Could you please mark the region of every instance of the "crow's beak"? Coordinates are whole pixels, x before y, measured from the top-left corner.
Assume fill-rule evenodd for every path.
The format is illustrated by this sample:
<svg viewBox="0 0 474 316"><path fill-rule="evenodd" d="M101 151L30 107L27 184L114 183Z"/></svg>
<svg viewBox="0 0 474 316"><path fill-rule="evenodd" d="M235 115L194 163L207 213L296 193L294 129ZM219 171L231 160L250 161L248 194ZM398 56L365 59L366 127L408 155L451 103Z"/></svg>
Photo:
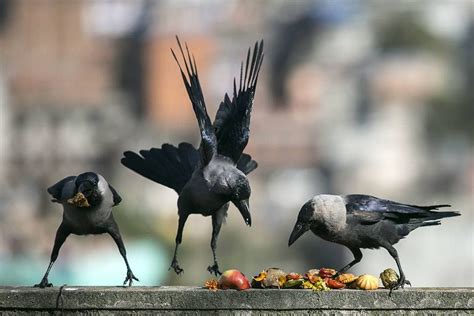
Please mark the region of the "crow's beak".
<svg viewBox="0 0 474 316"><path fill-rule="evenodd" d="M249 201L247 200L242 200L238 201L233 201L234 205L237 207L244 219L245 223L249 226L251 226L251 216L249 210Z"/></svg>
<svg viewBox="0 0 474 316"><path fill-rule="evenodd" d="M301 224L300 222L297 222L294 227L289 239L288 246L290 246L302 235L308 230L309 230L310 226L308 225Z"/></svg>

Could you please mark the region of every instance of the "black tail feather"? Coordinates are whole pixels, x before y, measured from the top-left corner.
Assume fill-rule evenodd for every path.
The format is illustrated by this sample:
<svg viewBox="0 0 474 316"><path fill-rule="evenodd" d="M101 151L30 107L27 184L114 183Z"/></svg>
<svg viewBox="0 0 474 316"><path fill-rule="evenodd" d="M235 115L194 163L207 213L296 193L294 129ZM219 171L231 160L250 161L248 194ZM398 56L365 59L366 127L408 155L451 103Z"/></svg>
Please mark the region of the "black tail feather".
<svg viewBox="0 0 474 316"><path fill-rule="evenodd" d="M462 215L458 212L454 211L441 212L429 211L428 221L429 220L436 220L444 218L451 217L459 216Z"/></svg>
<svg viewBox="0 0 474 316"><path fill-rule="evenodd" d="M431 221L427 222L423 222L420 226L422 227L427 226L434 226L441 225L441 221Z"/></svg>
<svg viewBox="0 0 474 316"><path fill-rule="evenodd" d="M427 206L411 205L407 204L407 206L413 207L425 210L436 210L440 208L446 207L450 207L452 206L448 204L432 205Z"/></svg>

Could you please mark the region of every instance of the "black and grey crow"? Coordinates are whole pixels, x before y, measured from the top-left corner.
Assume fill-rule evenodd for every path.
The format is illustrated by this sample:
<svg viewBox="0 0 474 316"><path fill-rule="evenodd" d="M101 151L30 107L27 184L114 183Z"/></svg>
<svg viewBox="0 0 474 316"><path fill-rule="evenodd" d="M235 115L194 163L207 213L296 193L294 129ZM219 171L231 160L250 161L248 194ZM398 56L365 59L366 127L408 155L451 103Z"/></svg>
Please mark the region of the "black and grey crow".
<svg viewBox="0 0 474 316"><path fill-rule="evenodd" d="M301 235L310 230L316 235L326 240L344 245L350 249L354 256L354 260L339 270L338 274L343 273L357 263L361 261L362 255L360 248L367 248L376 249L380 247L384 247L395 260L399 270L400 276L399 283L392 289L396 289L410 283L405 277L399 259L397 252L393 245L406 236L413 230L419 227L441 225L440 219L446 217L459 216L459 212L438 212L432 211L442 207L447 207L451 205L441 205L421 206L405 204L382 199L367 195L348 195L344 196L332 195L317 195L303 205L299 213L298 218L289 239L289 246L295 242Z"/></svg>
<svg viewBox="0 0 474 316"><path fill-rule="evenodd" d="M132 280L138 280L133 274L128 262L126 254L126 250L120 234L118 226L112 214L112 208L120 203L122 199L114 188L99 174L92 172L88 172L75 176L68 176L47 189L48 193L53 197L52 201L62 204L63 208L63 219L57 231L49 265L45 274L40 283L34 286L42 288L53 286L48 281L48 277L50 270L57 258L61 247L70 234L82 235L107 233L114 239L125 262L127 268L127 272L124 285L128 282L130 287ZM87 205L78 206L71 203L71 199L75 197L77 193L82 193L87 200Z"/></svg>
<svg viewBox="0 0 474 316"><path fill-rule="evenodd" d="M247 225L251 226L251 216L249 210L250 185L246 176L257 167L257 163L248 155L243 153L249 138L250 117L260 68L263 60L263 41L256 43L252 53L249 48L245 65L241 64L240 80L237 87L235 78L232 99L226 94L218 110L213 124L209 118L199 80L195 59L191 55L186 44L186 55L177 37L178 44L184 63L184 71L173 50L172 54L178 65L200 129L201 139L199 150L189 143L182 143L177 147L166 143L160 148L140 151L140 155L130 151L125 152L121 161L123 165L145 177L175 190L179 194L178 203L178 211L179 219L174 256L170 267L179 275L183 270L177 262L177 249L182 240L183 229L189 214L200 214L204 216L212 216L213 227L211 245L214 261L213 265L207 268L210 273L220 274L216 256L216 243L221 226L226 216L230 201L236 206L242 215Z"/></svg>

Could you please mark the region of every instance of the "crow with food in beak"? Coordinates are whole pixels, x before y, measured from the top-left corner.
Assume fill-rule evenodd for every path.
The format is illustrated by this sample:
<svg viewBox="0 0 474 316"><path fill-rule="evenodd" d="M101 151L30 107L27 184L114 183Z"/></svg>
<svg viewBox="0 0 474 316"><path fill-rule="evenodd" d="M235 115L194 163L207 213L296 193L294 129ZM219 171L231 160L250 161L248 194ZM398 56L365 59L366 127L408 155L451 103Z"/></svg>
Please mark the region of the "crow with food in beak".
<svg viewBox="0 0 474 316"><path fill-rule="evenodd" d="M54 185L48 188L48 193L53 197L52 201L62 204L63 208L63 219L57 231L49 265L45 274L40 283L34 286L42 288L53 286L48 281L48 276L51 269L59 254L59 251L66 239L71 234L82 235L107 233L114 239L125 262L127 270L124 286L127 282L130 287L133 280L138 280L134 275L129 265L126 254L126 250L117 224L112 213L112 208L120 203L122 199L115 189L99 174L92 172L87 172L76 176L70 176L63 179Z"/></svg>

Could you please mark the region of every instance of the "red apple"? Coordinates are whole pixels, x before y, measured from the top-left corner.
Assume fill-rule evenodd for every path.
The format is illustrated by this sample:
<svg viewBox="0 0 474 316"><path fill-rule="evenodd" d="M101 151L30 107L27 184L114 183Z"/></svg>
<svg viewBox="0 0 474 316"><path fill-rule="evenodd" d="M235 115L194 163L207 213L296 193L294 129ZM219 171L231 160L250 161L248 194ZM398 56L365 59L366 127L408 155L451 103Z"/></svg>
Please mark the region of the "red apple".
<svg viewBox="0 0 474 316"><path fill-rule="evenodd" d="M226 270L221 276L218 281L218 288L221 289L233 289L242 290L249 289L251 286L247 278L239 270L233 269L229 269L231 270Z"/></svg>

